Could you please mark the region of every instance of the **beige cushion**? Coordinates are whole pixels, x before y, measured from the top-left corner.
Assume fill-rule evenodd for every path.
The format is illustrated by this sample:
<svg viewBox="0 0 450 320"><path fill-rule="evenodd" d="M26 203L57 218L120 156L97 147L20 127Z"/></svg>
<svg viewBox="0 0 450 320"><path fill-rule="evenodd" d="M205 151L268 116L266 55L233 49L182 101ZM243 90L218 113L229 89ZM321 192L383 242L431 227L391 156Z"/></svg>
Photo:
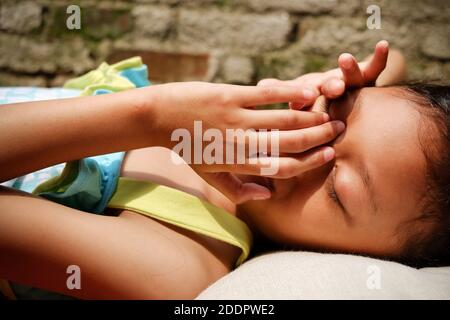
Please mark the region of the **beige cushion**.
<svg viewBox="0 0 450 320"><path fill-rule="evenodd" d="M353 255L312 253L313 252L277 252L260 256L250 260L237 269L213 284L199 295L196 299L450 299L450 267L415 269L398 263Z"/></svg>

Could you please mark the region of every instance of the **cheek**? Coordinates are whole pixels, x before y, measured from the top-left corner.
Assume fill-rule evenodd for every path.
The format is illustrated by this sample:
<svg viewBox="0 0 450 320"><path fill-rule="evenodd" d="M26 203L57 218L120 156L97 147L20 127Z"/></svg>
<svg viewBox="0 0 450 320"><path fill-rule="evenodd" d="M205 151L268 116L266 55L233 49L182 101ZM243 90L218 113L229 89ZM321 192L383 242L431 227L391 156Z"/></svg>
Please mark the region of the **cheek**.
<svg viewBox="0 0 450 320"><path fill-rule="evenodd" d="M324 181L331 168L323 167L323 168L312 170L294 179L274 180L276 191L270 200L250 202L242 205L248 218L248 222L257 229L270 238L277 241L300 244L304 238L309 238L312 232L320 233L322 228L325 223L331 223L325 218L330 216L327 205L324 188Z"/></svg>
<svg viewBox="0 0 450 320"><path fill-rule="evenodd" d="M312 235L320 237L323 233L327 233L337 226L336 222L334 210L330 209L330 200L327 199L325 190L322 188L318 190L307 199L305 201L302 207L301 214L298 218L298 224L302 232L302 237L309 237Z"/></svg>
<svg viewBox="0 0 450 320"><path fill-rule="evenodd" d="M331 227L335 225L335 221L330 214L321 189L312 194L299 190L289 198L280 199L268 201L265 203L261 202L252 206L252 213L251 217L253 225L269 238L278 242L301 245L300 244L309 244L311 239L321 238L324 232L329 233Z"/></svg>

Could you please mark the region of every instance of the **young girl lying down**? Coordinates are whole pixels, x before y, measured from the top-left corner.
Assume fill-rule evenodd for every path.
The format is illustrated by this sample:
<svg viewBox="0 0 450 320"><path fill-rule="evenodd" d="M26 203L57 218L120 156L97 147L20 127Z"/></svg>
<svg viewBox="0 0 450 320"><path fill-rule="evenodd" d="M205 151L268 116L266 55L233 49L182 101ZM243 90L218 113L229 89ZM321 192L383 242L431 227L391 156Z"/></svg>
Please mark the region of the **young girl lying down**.
<svg viewBox="0 0 450 320"><path fill-rule="evenodd" d="M95 215L5 187L0 188L0 278L83 298L193 298L205 288L231 270L248 256L253 234L255 244L269 240L276 243L309 250L363 254L420 265L449 264L449 129L450 91L448 86L424 85L356 88L373 84L385 66L388 48L385 42L378 44L371 60L358 66L354 58L346 53L339 58L339 68L322 74L309 74L292 81L264 80L257 88L198 83L168 84L101 96L8 105L0 108L0 182L55 164L99 154L128 150L121 167L117 188L102 215ZM279 171L272 177L258 177L262 164L222 165L216 164L178 165L173 162L171 132L177 128L192 130L194 120L203 120L203 126L223 131L227 128L279 128ZM394 56L376 84L390 84L399 78L401 61ZM82 287L70 290L67 285L68 269L72 265L79 266ZM292 110L254 110L253 106L291 101Z"/></svg>

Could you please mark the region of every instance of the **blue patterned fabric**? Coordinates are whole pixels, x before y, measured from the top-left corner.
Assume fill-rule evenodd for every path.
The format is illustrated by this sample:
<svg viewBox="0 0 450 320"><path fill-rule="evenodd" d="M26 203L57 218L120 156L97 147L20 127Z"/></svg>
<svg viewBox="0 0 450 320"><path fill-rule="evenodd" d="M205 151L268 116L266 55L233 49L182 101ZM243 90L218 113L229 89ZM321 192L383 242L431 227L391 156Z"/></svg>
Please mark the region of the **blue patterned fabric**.
<svg viewBox="0 0 450 320"><path fill-rule="evenodd" d="M69 98L79 96L81 90L58 88L49 88L27 87L0 87L0 104L9 104L14 103L34 101L47 100Z"/></svg>

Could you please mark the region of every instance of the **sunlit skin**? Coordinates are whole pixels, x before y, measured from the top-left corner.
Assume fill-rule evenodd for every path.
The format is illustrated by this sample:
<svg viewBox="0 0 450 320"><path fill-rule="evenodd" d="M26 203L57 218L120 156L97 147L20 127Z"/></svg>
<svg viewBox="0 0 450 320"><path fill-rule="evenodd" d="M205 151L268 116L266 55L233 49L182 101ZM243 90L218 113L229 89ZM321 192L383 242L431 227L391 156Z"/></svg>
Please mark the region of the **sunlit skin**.
<svg viewBox="0 0 450 320"><path fill-rule="evenodd" d="M256 230L260 231L269 238L278 242L325 250L363 253L385 256L393 256L400 253L408 230L408 222L419 217L426 172L424 152L419 142L419 126L423 118L417 109L394 88L367 88L357 91L351 92L330 104L329 113L332 118L343 120L346 124L346 130L331 144L335 149L336 154L335 161L324 166L287 180L272 179L274 189L271 199L263 201L252 201L238 207L238 215ZM343 208L329 197L330 185L333 185Z"/></svg>
<svg viewBox="0 0 450 320"><path fill-rule="evenodd" d="M160 183L195 195L242 218L257 235L260 231L276 241L314 249L367 253L383 256L395 254L400 250L407 222L419 216L420 200L424 186L425 167L423 154L418 142L420 116L416 109L392 89L365 89L333 104L330 109L331 118L345 120L347 130L331 143L336 152L336 161L311 171L304 161L296 161L290 176L308 172L287 180L275 180L275 189L269 200L249 202L245 205L234 205L268 192L266 188L222 178L243 172L241 166L194 168L186 164L176 166L171 159L172 153L166 139L175 128L190 127L194 120L200 119L214 127L275 128L282 130L287 111L264 112L252 109L255 105L291 101L293 110L312 103L319 94L332 98L339 97L346 89L370 85L389 85L399 80L403 64L396 58L378 78L386 63L388 44L381 42L376 47L372 58L358 66L356 60L347 54L339 58L339 69L320 74L304 75L292 81L275 81L278 89L220 86L201 83L170 84L108 95L30 103L25 106L15 105L5 110L2 136L6 151L2 158L1 181L54 164L91 155L128 150L119 175ZM196 297L200 291L232 270L241 249L224 242L127 210L105 210L106 215L94 215L2 186L0 190L1 223L0 242L0 256L5 258L0 265L0 277L41 288L85 298L108 298L183 299ZM83 290L69 291L66 285L67 265L75 263L83 269ZM358 162L368 166L376 197L369 197L356 170ZM333 165L337 165L335 186L339 199L349 213L344 213L329 195ZM296 134L303 139L307 135L296 126L314 114L294 112ZM378 210L375 214L368 203L376 198ZM333 139L315 144L310 142L304 150L316 147ZM314 95L306 95L306 88L312 86ZM25 121L30 123L29 130L23 130ZM300 159L303 154L289 152ZM7 116L22 121L7 121ZM251 181L260 181L255 177L249 177ZM74 113L79 121L73 122Z"/></svg>

